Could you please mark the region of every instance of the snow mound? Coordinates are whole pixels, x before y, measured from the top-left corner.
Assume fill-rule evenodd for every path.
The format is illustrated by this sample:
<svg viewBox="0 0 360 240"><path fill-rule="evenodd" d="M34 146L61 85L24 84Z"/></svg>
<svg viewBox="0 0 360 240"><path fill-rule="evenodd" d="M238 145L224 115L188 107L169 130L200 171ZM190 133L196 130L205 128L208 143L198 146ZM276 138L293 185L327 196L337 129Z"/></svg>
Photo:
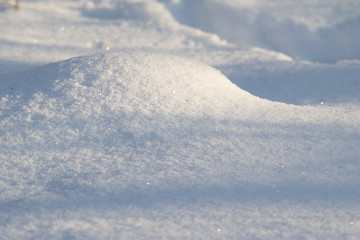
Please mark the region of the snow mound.
<svg viewBox="0 0 360 240"><path fill-rule="evenodd" d="M213 126L214 119L229 119L260 100L240 89L218 71L201 63L169 55L144 52L127 51L102 54L75 58L65 61L51 64L25 71L1 75L0 130L0 159L7 159L2 176L7 189L2 194L2 198L17 198L40 191L54 191L58 188L64 190L62 180L66 176L82 181L86 177L79 175L95 171L92 181L107 185L107 175L99 174L98 170L108 172L111 177L118 174L109 173L109 169L119 169L119 164L123 159L134 160L133 164L140 166L141 172L148 167L148 162L166 158L169 149L177 148L183 137L192 136L192 131L207 133ZM129 164L129 174L122 174L123 182L129 181L138 182L139 175L132 172L138 169ZM32 172L28 173L28 166L31 166ZM16 182L17 187L12 187L12 182ZM182 146L187 156L186 146ZM149 175L142 173L144 179Z"/></svg>
<svg viewBox="0 0 360 240"><path fill-rule="evenodd" d="M257 103L258 99L241 90L218 71L204 64L169 55L144 52L136 52L128 51L93 55L75 58L65 61L51 64L16 73L10 73L0 76L2 86L0 92L0 119L3 120L0 127L7 130L2 142L9 148L15 145L19 147L25 145L32 149L38 143L42 148L74 145L78 146L84 143L90 143L107 147L117 145L119 141L136 145L138 140L155 139L154 131L165 138L170 127L177 128L182 124L199 119L218 119L229 118L243 109L248 108L251 102ZM18 134L26 130L24 137Z"/></svg>
<svg viewBox="0 0 360 240"><path fill-rule="evenodd" d="M46 108L50 111L60 113L65 107L73 114L87 117L108 114L118 114L122 112L132 113L138 112L149 116L156 112L160 114L202 116L210 115L219 117L230 114L236 105L256 99L233 84L217 70L197 62L168 55L142 52L116 52L75 58L65 61L48 65L20 73L6 75L9 80L3 80L2 95L7 93L10 98L15 96L17 103L22 99L32 104L44 100L38 108Z"/></svg>
<svg viewBox="0 0 360 240"><path fill-rule="evenodd" d="M177 57L156 53L130 51L85 56L24 71L0 75L0 232L4 232L6 239L27 237L36 239L61 238L112 238L120 236L125 239L132 238L157 239L166 235L171 239L183 236L182 229L195 225L192 235L208 240L214 233L203 229L210 224L217 233L233 219L225 218L240 209L245 209L245 218L268 219L253 209L271 212L278 208L287 210L281 221L292 221L299 218L299 203L312 203L305 214L317 218L315 205L326 203L329 209L349 202L349 208L336 207L336 213L353 214L354 205L359 202L359 113L358 108L301 107L277 103L259 99L238 88L218 71L201 63ZM224 234L224 240L240 234L239 225L243 224L244 217L239 215L229 232ZM191 219L201 217L199 224ZM337 218L331 215L331 221L338 222ZM253 226L253 221L243 228ZM287 211L294 217L289 219Z"/></svg>

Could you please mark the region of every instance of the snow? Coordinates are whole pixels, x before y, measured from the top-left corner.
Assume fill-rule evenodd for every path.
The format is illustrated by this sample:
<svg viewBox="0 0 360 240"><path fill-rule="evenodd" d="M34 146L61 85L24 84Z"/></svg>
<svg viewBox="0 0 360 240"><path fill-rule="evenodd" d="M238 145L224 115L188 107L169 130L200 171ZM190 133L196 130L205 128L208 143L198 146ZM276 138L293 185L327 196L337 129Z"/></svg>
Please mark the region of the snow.
<svg viewBox="0 0 360 240"><path fill-rule="evenodd" d="M282 52L292 57L306 60L331 63L344 59L359 59L360 44L358 40L360 36L359 18L360 12L360 2L355 0L345 0L342 5L337 1L320 0L314 1L278 1L256 0L252 1L232 0L227 1L219 0L185 0L170 4L170 8L179 21L206 31L216 33L220 36L239 46L251 46L255 45Z"/></svg>
<svg viewBox="0 0 360 240"><path fill-rule="evenodd" d="M360 66L358 21L360 14L357 1L285 1L197 0L160 0L24 1L17 10L5 5L0 6L0 191L0 232L3 239L357 239L360 234L360 147Z"/></svg>

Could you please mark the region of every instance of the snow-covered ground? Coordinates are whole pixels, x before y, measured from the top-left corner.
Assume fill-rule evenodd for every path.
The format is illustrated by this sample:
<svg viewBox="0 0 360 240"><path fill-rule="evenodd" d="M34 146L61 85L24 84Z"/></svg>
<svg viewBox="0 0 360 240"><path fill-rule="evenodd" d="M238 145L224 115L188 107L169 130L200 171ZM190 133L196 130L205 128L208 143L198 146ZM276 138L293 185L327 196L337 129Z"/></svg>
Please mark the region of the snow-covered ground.
<svg viewBox="0 0 360 240"><path fill-rule="evenodd" d="M243 0L83 0L21 0L18 11L6 5L10 1L0 0L0 145L0 239L340 239L358 239L360 231L360 2L356 0L247 1Z"/></svg>

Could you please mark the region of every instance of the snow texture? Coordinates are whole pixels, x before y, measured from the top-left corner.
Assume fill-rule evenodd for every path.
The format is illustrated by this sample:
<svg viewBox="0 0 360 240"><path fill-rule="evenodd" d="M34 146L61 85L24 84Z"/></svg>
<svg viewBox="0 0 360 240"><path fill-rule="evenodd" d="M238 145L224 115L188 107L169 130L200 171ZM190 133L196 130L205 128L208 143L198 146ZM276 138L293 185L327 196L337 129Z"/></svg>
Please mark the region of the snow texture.
<svg viewBox="0 0 360 240"><path fill-rule="evenodd" d="M360 237L360 87L359 2L350 0L340 2L326 0L286 2L282 1L200 0L158 0L24 1L16 11L5 4L0 5L0 149L0 233L2 239L353 239Z"/></svg>

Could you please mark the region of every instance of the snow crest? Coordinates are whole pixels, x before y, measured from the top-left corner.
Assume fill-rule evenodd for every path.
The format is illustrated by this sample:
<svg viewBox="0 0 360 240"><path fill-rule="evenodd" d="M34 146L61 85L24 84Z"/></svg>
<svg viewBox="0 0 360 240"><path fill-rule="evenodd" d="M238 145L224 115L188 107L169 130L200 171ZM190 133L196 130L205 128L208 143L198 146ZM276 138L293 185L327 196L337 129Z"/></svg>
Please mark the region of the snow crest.
<svg viewBox="0 0 360 240"><path fill-rule="evenodd" d="M217 70L198 62L164 54L140 52L130 52L107 53L75 58L65 61L48 65L19 73L7 75L12 80L5 81L2 93L7 93L14 98L33 102L38 98L44 98L44 94L53 103L43 102L40 108L50 108L59 113L65 106L80 115L87 117L124 112L132 113L139 112L151 116L154 112L164 114L197 116L212 115L213 117L230 114L235 105L244 104L257 99L233 84Z"/></svg>

